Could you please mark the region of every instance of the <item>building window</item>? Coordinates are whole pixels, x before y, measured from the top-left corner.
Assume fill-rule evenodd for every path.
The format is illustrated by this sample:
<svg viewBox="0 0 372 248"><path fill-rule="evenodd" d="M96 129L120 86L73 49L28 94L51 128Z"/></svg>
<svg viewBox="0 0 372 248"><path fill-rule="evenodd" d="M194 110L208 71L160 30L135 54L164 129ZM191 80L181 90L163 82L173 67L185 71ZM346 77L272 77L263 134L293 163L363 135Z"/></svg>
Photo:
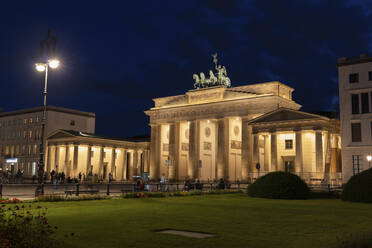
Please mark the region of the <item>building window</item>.
<svg viewBox="0 0 372 248"><path fill-rule="evenodd" d="M24 119L23 122L25 126L27 123L27 119Z"/></svg>
<svg viewBox="0 0 372 248"><path fill-rule="evenodd" d="M362 156L360 155L352 155L353 172L353 175L359 174L361 172L362 168Z"/></svg>
<svg viewBox="0 0 372 248"><path fill-rule="evenodd" d="M357 73L351 73L353 74L349 74L349 83L358 83L359 81L359 74Z"/></svg>
<svg viewBox="0 0 372 248"><path fill-rule="evenodd" d="M293 140L285 140L285 149L293 149Z"/></svg>
<svg viewBox="0 0 372 248"><path fill-rule="evenodd" d="M29 123L32 124L33 120L32 118L29 118Z"/></svg>
<svg viewBox="0 0 372 248"><path fill-rule="evenodd" d="M30 130L29 133L29 137L31 140L32 136L32 130Z"/></svg>
<svg viewBox="0 0 372 248"><path fill-rule="evenodd" d="M361 113L359 111L359 95L357 94L352 94L351 96L352 100L351 98L352 102L352 114L357 114Z"/></svg>
<svg viewBox="0 0 372 248"><path fill-rule="evenodd" d="M363 113L367 113L371 112L369 110L369 98L368 93L362 93L361 96L362 112Z"/></svg>
<svg viewBox="0 0 372 248"><path fill-rule="evenodd" d="M351 130L352 138L352 142L360 142L362 141L361 130L361 123L351 123Z"/></svg>
<svg viewBox="0 0 372 248"><path fill-rule="evenodd" d="M75 120L71 120L70 123L71 126L75 126Z"/></svg>
<svg viewBox="0 0 372 248"><path fill-rule="evenodd" d="M369 71L369 78L368 76L370 82L371 80L372 82L372 71Z"/></svg>

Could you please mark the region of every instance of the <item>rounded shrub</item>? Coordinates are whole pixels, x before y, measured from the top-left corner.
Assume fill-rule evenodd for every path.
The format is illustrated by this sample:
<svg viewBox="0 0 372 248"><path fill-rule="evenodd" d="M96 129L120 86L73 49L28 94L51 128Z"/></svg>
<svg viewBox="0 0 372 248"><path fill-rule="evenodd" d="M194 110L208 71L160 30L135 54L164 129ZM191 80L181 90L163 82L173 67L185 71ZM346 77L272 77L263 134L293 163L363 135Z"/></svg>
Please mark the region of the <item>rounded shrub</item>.
<svg viewBox="0 0 372 248"><path fill-rule="evenodd" d="M309 189L306 183L298 176L290 173L284 172L273 172L265 175L257 179L253 184L249 186L248 191L248 195L254 197L268 198L275 199L307 199L309 196Z"/></svg>
<svg viewBox="0 0 372 248"><path fill-rule="evenodd" d="M342 200L346 201L361 202L372 203L372 168L371 168L351 177L348 182L344 185L341 197Z"/></svg>

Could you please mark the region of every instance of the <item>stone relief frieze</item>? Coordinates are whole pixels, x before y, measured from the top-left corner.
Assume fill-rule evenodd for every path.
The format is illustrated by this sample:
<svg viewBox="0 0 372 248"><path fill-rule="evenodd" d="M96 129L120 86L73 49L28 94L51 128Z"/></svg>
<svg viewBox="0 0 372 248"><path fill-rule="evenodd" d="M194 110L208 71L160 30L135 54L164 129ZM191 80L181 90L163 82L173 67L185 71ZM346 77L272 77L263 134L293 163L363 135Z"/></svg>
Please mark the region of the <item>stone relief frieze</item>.
<svg viewBox="0 0 372 248"><path fill-rule="evenodd" d="M231 140L231 148L234 149L241 149L241 141Z"/></svg>
<svg viewBox="0 0 372 248"><path fill-rule="evenodd" d="M203 148L205 149L203 150L207 150L210 151L212 148L212 143L210 142L204 142Z"/></svg>
<svg viewBox="0 0 372 248"><path fill-rule="evenodd" d="M189 143L182 143L181 146L181 150L184 151L189 151Z"/></svg>

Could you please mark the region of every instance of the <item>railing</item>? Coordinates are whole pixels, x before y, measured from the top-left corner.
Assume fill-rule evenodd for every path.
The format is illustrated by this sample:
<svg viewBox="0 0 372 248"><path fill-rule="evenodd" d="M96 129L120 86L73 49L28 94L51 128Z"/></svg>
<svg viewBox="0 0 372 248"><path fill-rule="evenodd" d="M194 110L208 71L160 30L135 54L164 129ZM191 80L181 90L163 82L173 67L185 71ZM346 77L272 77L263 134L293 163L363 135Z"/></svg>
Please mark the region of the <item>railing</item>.
<svg viewBox="0 0 372 248"><path fill-rule="evenodd" d="M77 184L6 184L0 184L0 197L7 198L12 198L31 199L40 194L51 195L73 195L78 196L84 194L115 195L120 195L124 193L144 191L155 192L164 192L189 191L197 190L208 191L216 190L218 187L218 183L211 183L191 184L193 187L185 188L185 183L149 183L140 187L135 183L89 184L81 184L77 183ZM226 184L226 189L239 190L247 190L249 183L233 183L231 184Z"/></svg>
<svg viewBox="0 0 372 248"><path fill-rule="evenodd" d="M206 191L212 191L220 188L217 182L209 183L191 184L191 187L185 187L185 183L150 183L146 184L142 187L138 187L136 183L89 184L44 184L40 185L36 184L0 184L0 197L7 198L11 198L32 199L39 194L52 195L65 195L78 196L84 194L88 194L111 195L118 196L124 193L144 191L155 192L165 192L188 191L199 190ZM342 185L328 184L322 183L324 184L308 184L311 189L317 191L337 191L342 189ZM225 183L226 189L247 191L250 183L245 182L238 182L234 183ZM259 176L262 176L261 172Z"/></svg>

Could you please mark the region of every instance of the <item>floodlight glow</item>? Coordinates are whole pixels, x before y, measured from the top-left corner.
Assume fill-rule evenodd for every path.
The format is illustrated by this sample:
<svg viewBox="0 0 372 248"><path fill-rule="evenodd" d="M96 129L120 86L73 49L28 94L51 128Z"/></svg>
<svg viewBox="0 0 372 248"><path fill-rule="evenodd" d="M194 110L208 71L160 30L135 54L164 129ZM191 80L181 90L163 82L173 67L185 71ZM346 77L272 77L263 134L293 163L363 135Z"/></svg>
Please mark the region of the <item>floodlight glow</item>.
<svg viewBox="0 0 372 248"><path fill-rule="evenodd" d="M50 67L54 69L58 67L60 63L58 60L54 59L48 61Z"/></svg>
<svg viewBox="0 0 372 248"><path fill-rule="evenodd" d="M46 67L45 64L40 63L36 63L35 66L36 70L40 72L46 71L45 70Z"/></svg>
<svg viewBox="0 0 372 248"><path fill-rule="evenodd" d="M368 161L369 162L372 160L372 156L370 155L369 155L366 157Z"/></svg>

